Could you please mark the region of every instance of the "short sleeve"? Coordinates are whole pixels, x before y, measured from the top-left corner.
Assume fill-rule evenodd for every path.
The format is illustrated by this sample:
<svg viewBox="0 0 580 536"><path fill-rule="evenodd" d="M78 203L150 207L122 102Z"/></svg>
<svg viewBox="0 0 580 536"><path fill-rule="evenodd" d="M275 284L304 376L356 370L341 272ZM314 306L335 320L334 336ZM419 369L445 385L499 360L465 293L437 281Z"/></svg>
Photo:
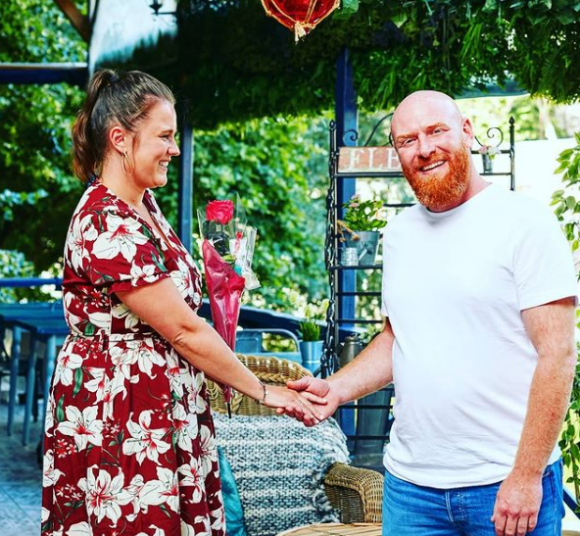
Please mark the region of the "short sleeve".
<svg viewBox="0 0 580 536"><path fill-rule="evenodd" d="M387 239L387 232L384 232L383 241L383 259L381 287L381 314L385 317L389 317L387 302L386 281L386 270L388 269L386 259L387 261L388 256L387 252L388 248Z"/></svg>
<svg viewBox="0 0 580 536"><path fill-rule="evenodd" d="M76 238L84 245L85 253L82 268L88 279L94 286L108 286L112 292L126 291L156 282L170 275L166 267L164 254L147 226L132 214L112 207L101 210L93 210L82 218L82 224L77 226L80 236Z"/></svg>
<svg viewBox="0 0 580 536"><path fill-rule="evenodd" d="M514 248L513 267L518 299L519 309L523 310L549 303L561 299L569 297L577 297L577 281L570 247L555 216L542 207L534 216L526 220L515 234L516 243Z"/></svg>

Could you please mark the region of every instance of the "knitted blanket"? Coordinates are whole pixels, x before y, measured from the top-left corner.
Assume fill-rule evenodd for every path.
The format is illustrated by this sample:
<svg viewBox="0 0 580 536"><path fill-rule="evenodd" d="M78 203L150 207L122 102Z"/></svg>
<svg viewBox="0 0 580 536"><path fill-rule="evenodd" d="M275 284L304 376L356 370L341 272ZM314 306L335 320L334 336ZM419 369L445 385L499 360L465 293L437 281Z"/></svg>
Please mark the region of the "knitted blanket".
<svg viewBox="0 0 580 536"><path fill-rule="evenodd" d="M231 465L236 481L244 511L244 517L249 536L272 536L290 528L312 523L338 521L338 515L332 508L323 490L323 477L331 465L336 462L348 463L349 458L345 437L336 422L330 419L312 428L307 428L301 423L285 416L234 416L230 419L222 414L214 414L217 439Z"/></svg>

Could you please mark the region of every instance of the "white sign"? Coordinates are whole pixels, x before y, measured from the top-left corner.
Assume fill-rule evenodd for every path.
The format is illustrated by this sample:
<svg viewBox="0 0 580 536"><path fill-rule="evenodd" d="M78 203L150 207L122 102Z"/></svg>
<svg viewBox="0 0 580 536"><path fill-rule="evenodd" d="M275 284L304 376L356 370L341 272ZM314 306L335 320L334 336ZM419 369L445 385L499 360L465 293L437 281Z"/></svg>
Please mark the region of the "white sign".
<svg viewBox="0 0 580 536"><path fill-rule="evenodd" d="M397 154L394 148L390 147L340 147L339 154L338 170L340 173L373 172L401 172L401 165Z"/></svg>

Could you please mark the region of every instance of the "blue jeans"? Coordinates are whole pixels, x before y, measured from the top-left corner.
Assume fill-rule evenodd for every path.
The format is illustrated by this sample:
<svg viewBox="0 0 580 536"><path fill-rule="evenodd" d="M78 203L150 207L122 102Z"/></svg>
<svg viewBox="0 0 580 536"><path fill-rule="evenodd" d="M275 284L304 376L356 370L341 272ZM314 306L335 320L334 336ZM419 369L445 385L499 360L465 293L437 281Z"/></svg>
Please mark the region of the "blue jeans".
<svg viewBox="0 0 580 536"><path fill-rule="evenodd" d="M456 488L447 490L419 486L402 480L394 476L387 471L385 477L383 504L383 536L495 536L495 529L491 521L497 493L501 483L479 486ZM546 468L543 477L543 497L536 528L527 535L534 536L561 536L561 521L564 514L562 472L562 462L558 461Z"/></svg>

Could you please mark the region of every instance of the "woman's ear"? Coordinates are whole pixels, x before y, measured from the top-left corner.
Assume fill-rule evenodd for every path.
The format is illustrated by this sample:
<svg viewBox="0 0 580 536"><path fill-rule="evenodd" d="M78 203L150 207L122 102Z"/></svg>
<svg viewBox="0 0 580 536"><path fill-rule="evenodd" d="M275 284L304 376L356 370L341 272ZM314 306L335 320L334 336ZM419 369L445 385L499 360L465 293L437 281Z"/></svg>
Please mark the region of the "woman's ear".
<svg viewBox="0 0 580 536"><path fill-rule="evenodd" d="M124 154L128 151L129 147L129 136L126 130L119 125L113 125L109 131L108 139L111 147L119 153Z"/></svg>

